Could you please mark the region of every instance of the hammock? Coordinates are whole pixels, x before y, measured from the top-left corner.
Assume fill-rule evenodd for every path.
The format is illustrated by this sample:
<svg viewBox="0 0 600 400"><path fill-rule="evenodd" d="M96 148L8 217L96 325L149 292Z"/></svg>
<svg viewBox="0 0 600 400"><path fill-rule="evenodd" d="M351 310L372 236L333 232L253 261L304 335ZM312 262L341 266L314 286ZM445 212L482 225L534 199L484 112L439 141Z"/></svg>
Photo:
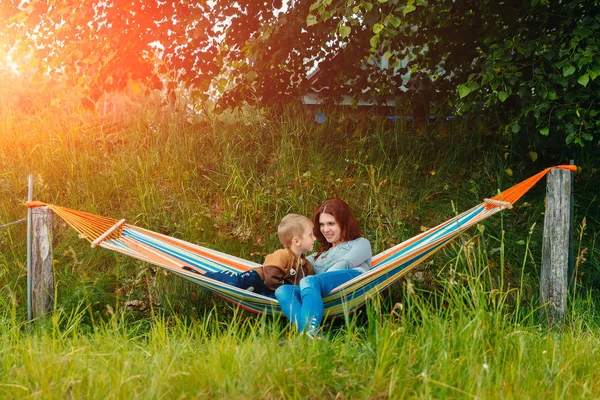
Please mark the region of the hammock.
<svg viewBox="0 0 600 400"><path fill-rule="evenodd" d="M260 265L256 263L125 223L124 219L118 220L40 202L28 202L27 207L47 206L89 241L93 247L98 246L118 252L161 267L214 292L225 299L251 312L274 314L282 312L276 299L234 287L203 276L204 272L226 270L238 273ZM564 165L545 169L539 173L449 220L374 256L370 270L332 290L324 299L325 314L331 317L343 315L345 310L353 310L364 304L367 298L390 286L465 230L505 208L509 208L546 174L553 168L575 171L577 167Z"/></svg>

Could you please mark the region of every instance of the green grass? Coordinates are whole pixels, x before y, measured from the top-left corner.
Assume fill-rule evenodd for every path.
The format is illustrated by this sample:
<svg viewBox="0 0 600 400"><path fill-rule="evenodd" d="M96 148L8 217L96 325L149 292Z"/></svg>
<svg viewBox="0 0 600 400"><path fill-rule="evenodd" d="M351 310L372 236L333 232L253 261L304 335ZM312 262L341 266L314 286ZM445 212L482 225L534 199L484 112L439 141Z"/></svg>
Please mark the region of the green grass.
<svg viewBox="0 0 600 400"><path fill-rule="evenodd" d="M584 161L576 183L576 214L577 296L570 301L568 318L563 328L548 329L537 304L545 185L540 184L513 209L472 229L348 320L327 323L323 339L313 343L299 337L283 320L253 316L232 307L217 296L151 266L102 249L93 250L60 220L56 221L54 240L56 307L52 316L29 326L26 322L26 288L25 223L0 228L0 398L13 398L587 398L600 391L596 350L600 336L597 306L600 210L597 199L595 159ZM308 215L327 197L339 196L352 205L376 253L446 219L553 163L527 161L527 151L502 137L481 135L482 127L476 119L436 125L429 136L414 135L406 124L395 125L382 118L357 119L355 115L328 113L326 124L315 124L311 115L295 107L274 112L251 110L201 118L191 123L175 113L152 111L115 124L84 114L63 114L53 109L30 116L4 110L0 122L0 224L24 218L28 173L35 174L35 199L112 217L259 262L278 246L274 229L282 216L291 211Z"/></svg>
<svg viewBox="0 0 600 400"><path fill-rule="evenodd" d="M482 290L475 293L464 287L452 286L444 293L446 301L438 306L428 301L425 293L415 291L390 314L382 314L378 301L371 301L363 314L329 331L321 340L311 341L290 331L282 322L268 318L245 318L237 313L223 320L215 312L187 320L176 314L157 316L150 321L128 322L122 313L96 325L91 332L81 327L85 311L58 312L41 327L35 325L30 332L9 313L2 314L0 342L0 395L5 398L279 398L589 398L600 390L597 363L599 339L598 321L590 299L581 302L564 330L554 331L529 323L522 325L509 322L502 304L490 307L486 293Z"/></svg>

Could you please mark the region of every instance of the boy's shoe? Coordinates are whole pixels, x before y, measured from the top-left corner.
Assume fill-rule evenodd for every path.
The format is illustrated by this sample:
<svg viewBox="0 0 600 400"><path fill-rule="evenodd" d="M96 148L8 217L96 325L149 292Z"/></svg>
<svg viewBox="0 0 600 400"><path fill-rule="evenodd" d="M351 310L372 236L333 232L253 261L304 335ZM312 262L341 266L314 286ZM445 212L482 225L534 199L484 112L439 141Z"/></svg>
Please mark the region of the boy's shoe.
<svg viewBox="0 0 600 400"><path fill-rule="evenodd" d="M300 332L299 337L300 337L308 341L314 341L321 340L322 338L322 336L320 332L316 333L310 333L307 331L302 331L304 332Z"/></svg>
<svg viewBox="0 0 600 400"><path fill-rule="evenodd" d="M241 288L258 293L265 293L267 290L263 281L259 274L254 270L250 270L238 275L238 283L237 287Z"/></svg>
<svg viewBox="0 0 600 400"><path fill-rule="evenodd" d="M312 318L311 320L303 332L301 332L301 335L304 335L312 340L317 340L322 338L322 334L317 323L317 322L316 318Z"/></svg>

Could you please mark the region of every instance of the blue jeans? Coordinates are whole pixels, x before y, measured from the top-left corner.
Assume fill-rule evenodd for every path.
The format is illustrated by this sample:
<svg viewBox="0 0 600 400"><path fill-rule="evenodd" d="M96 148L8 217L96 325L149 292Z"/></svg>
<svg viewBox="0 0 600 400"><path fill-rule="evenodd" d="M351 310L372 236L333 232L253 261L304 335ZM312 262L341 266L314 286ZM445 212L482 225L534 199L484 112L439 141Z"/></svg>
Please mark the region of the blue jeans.
<svg viewBox="0 0 600 400"><path fill-rule="evenodd" d="M301 280L299 286L291 285L284 285L279 287L275 292L275 296L279 302L283 313L298 329L301 333L310 322L310 326L316 328L322 322L324 311L323 297L327 295L332 289L352 279L361 274L361 271L352 269L350 270L339 270L326 272L316 275L306 277Z"/></svg>
<svg viewBox="0 0 600 400"><path fill-rule="evenodd" d="M229 271L218 271L214 272L210 271L206 272L204 276L214 279L232 286L247 290L251 287L254 292L272 297L272 294L267 289L260 275L254 270L249 270L242 273L236 273Z"/></svg>

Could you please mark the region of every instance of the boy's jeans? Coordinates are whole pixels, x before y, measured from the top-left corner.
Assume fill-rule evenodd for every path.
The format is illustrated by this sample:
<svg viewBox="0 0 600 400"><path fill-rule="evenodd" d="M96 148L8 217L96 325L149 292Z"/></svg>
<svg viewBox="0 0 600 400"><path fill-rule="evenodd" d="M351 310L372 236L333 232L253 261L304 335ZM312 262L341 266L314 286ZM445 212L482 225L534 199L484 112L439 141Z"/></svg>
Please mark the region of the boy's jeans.
<svg viewBox="0 0 600 400"><path fill-rule="evenodd" d="M289 285L284 285L278 288L275 292L275 296L279 302L283 313L290 321L295 324L301 333L305 328L310 329L316 329L322 321L324 312L323 297L327 295L332 289L352 279L361 274L361 271L350 269L352 270L342 270L330 271L315 275L306 277L301 280L299 286Z"/></svg>
<svg viewBox="0 0 600 400"><path fill-rule="evenodd" d="M206 272L204 276L214 279L232 286L251 291L272 297L272 295L268 291L258 272L253 270L249 270L243 273L236 273L229 271Z"/></svg>

